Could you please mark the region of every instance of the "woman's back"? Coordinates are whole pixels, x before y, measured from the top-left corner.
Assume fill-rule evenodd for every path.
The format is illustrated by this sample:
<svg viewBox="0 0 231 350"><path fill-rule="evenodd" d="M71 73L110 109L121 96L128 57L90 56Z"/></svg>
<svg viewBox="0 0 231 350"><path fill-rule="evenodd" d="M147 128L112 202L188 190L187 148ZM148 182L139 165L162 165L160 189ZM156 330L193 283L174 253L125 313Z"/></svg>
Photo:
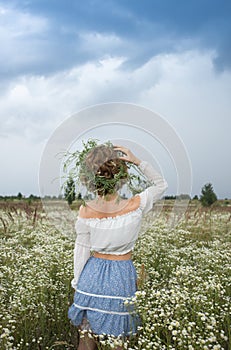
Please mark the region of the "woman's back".
<svg viewBox="0 0 231 350"><path fill-rule="evenodd" d="M133 249L139 233L142 215L142 210L140 206L141 201L139 196L137 195L126 201L123 200L118 204L113 203L109 204L102 203L100 210L96 210L90 206L81 207L76 225L76 231L80 233L81 232L89 235L88 241L90 242L91 250L101 253L120 255L126 254Z"/></svg>
<svg viewBox="0 0 231 350"><path fill-rule="evenodd" d="M105 202L94 201L88 202L90 203L85 206L81 206L79 210L79 217L86 218L100 218L98 219L109 217L114 217L126 214L137 209L140 205L140 196L138 195L128 199L120 199L119 204L114 201L107 201L109 202L103 201Z"/></svg>

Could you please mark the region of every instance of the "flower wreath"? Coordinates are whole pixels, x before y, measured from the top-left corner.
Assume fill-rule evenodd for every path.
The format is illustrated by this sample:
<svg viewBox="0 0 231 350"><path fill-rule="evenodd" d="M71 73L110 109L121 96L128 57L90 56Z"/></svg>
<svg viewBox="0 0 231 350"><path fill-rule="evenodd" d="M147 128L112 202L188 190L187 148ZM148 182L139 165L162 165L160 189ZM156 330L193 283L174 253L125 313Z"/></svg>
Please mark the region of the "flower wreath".
<svg viewBox="0 0 231 350"><path fill-rule="evenodd" d="M100 146L105 146L113 149L114 145L109 141L99 144L99 139L90 139L86 142L82 141L83 148L80 152L79 150L72 152L68 151L64 153L65 160L63 164L64 180L61 189L65 188L69 179L72 178L75 185L73 191L75 190L75 186L79 186L84 185L89 193L89 194L97 195L99 186L102 190L103 197L107 193L113 193L125 184L126 184L133 195L139 193L149 186L150 186L150 182L146 179L136 164L121 160L121 164L119 167L119 172L115 173L113 178L108 178L104 175L102 176L98 170L86 163L86 158L93 149ZM123 155L120 151L116 151L118 157ZM129 172L128 169L133 169L136 173ZM82 198L83 204L85 204L84 198ZM111 163L116 160L110 159ZM86 199L90 195L85 195Z"/></svg>

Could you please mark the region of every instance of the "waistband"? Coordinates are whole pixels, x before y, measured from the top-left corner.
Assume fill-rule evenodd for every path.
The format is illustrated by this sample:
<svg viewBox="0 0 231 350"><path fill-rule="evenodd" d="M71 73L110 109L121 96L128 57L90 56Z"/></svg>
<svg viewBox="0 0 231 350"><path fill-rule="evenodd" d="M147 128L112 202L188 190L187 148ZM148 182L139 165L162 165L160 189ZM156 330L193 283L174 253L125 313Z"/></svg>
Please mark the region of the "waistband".
<svg viewBox="0 0 231 350"><path fill-rule="evenodd" d="M127 253L122 255L109 254L105 254L97 252L94 252L93 255L93 257L104 259L111 260L130 260L132 256L132 253L130 252Z"/></svg>

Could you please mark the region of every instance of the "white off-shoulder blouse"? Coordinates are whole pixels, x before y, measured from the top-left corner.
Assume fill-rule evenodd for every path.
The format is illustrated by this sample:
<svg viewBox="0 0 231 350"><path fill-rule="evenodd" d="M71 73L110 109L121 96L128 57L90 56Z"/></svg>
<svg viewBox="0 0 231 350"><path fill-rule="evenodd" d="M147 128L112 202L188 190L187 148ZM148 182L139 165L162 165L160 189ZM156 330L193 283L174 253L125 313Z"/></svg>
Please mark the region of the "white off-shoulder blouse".
<svg viewBox="0 0 231 350"><path fill-rule="evenodd" d="M109 254L120 255L125 254L132 250L138 237L140 229L142 216L152 209L153 205L162 195L168 187L166 180L146 161L142 160L138 167L141 171L151 183L152 185L135 196L140 196L140 204L138 208L127 213L111 217L99 218L83 218L78 216L75 226L77 234L74 250L74 277L71 283L73 288L76 289L79 277L85 264L90 256L90 251L96 251L105 254Z"/></svg>

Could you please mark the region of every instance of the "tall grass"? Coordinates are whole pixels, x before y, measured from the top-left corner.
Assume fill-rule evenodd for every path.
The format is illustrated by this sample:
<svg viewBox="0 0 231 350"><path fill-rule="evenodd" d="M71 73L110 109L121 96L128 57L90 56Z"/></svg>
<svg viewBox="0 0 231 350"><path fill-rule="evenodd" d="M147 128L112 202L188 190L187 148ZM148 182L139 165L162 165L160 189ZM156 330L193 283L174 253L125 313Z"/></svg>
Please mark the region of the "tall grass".
<svg viewBox="0 0 231 350"><path fill-rule="evenodd" d="M231 224L229 211L205 210L198 208L189 208L183 220L174 229L167 225L168 215L164 210L158 218L153 211L145 217L142 224L141 234L133 254L135 266L140 273L139 290L131 302L135 303L142 320L138 340L123 344L126 349L199 349L231 349L230 327L231 237ZM67 309L72 302L73 292L70 283L73 273L73 250L75 235L74 231L67 235L52 227L39 206L30 210L24 206L20 208L12 206L0 209L0 230L1 250L0 273L0 298L1 302L0 321L0 349L75 349L78 343L78 334L67 318ZM119 340L101 337L99 349L111 349Z"/></svg>

